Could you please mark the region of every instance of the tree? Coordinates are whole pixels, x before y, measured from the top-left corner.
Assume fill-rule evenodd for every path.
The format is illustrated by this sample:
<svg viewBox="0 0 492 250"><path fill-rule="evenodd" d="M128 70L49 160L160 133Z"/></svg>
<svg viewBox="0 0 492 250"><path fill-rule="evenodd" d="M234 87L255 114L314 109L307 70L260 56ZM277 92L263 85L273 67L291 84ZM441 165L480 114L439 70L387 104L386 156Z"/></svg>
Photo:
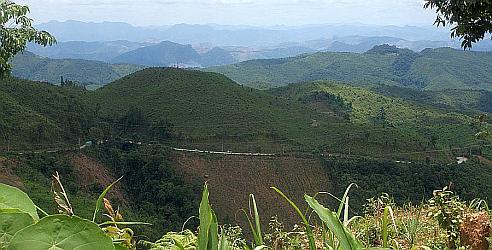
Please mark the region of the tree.
<svg viewBox="0 0 492 250"><path fill-rule="evenodd" d="M57 42L54 37L45 31L37 31L32 25L33 20L27 17L27 15L30 11L28 6L24 6L16 4L8 0L0 0L0 77L6 77L10 72L11 66L10 61L16 54L25 50L28 42L33 42L44 46L52 45Z"/></svg>
<svg viewBox="0 0 492 250"><path fill-rule="evenodd" d="M472 44L484 39L487 33L492 33L492 0L425 0L426 2L424 8L436 9L437 17L435 23L438 26L442 25L443 26L449 25L454 26L451 30L451 38L457 37L463 40L462 45L463 49L471 48Z"/></svg>

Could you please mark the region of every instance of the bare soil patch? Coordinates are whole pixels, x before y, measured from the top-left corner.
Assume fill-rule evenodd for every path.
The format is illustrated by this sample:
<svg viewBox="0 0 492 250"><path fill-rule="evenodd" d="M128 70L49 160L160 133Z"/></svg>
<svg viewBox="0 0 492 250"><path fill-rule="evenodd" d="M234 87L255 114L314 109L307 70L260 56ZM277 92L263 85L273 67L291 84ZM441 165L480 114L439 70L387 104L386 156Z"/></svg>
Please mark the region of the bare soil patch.
<svg viewBox="0 0 492 250"><path fill-rule="evenodd" d="M68 156L74 168L76 176L75 177L77 182L80 186L86 190L90 190L94 185L98 185L100 188L104 189L119 178L111 171L99 161L83 154L73 154ZM108 194L110 199L116 199L121 202L125 205L129 205L127 197L124 193L122 188L118 182Z"/></svg>
<svg viewBox="0 0 492 250"><path fill-rule="evenodd" d="M248 194L255 194L263 224L267 224L272 215L278 215L281 220L291 227L295 222L299 224L300 220L295 212L284 199L269 187L277 187L294 200L298 206L305 208L306 204L303 198L304 193L312 195L320 191L333 191L332 183L326 169L318 159L310 158L280 157L257 157L235 156L213 156L184 153L176 153L174 158L176 170L187 182L207 182L210 190L210 200L219 217L222 222L238 223L245 226L245 219L241 209L248 209Z"/></svg>
<svg viewBox="0 0 492 250"><path fill-rule="evenodd" d="M21 179L16 175L14 170L18 165L18 163L14 160L3 157L0 157L0 183L3 183L9 185L14 186L18 188L23 189L25 188L23 183Z"/></svg>

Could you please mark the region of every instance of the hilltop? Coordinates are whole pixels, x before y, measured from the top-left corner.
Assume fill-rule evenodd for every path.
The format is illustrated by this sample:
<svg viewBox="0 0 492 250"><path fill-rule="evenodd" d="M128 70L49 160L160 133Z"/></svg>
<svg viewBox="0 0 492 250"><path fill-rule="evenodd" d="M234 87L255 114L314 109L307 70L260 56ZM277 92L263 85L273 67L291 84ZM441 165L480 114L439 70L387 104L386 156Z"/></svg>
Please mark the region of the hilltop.
<svg viewBox="0 0 492 250"><path fill-rule="evenodd" d="M12 75L21 78L37 81L49 82L55 84L60 84L62 76L65 80L69 80L84 85L91 85L89 84L102 85L111 82L124 76L144 68L143 66L127 64L111 64L103 62L78 59L52 59L38 56L27 51L17 55L12 62L13 67L12 71Z"/></svg>
<svg viewBox="0 0 492 250"><path fill-rule="evenodd" d="M197 67L229 64L235 62L234 58L226 51L220 48L216 47L200 55L191 45L184 45L166 41L157 44L143 47L122 54L110 60L112 63L122 63L143 65L156 67L161 66L165 67L175 65L179 65L185 67Z"/></svg>
<svg viewBox="0 0 492 250"><path fill-rule="evenodd" d="M354 85L363 86L374 84L402 86L428 90L461 89L492 90L492 53L484 52L461 51L448 48L432 49L427 49L419 53L386 45L377 46L363 54L351 53L345 53L323 52L289 58L262 60L254 60L226 66L209 68L208 70L222 73L241 84L264 85L272 87L277 86L284 86L290 83L319 80L333 80L346 82Z"/></svg>
<svg viewBox="0 0 492 250"><path fill-rule="evenodd" d="M319 115L314 112L306 111L302 105L289 102L281 98L277 98L261 91L239 85L221 74L182 69L164 68L150 68L125 77L110 84L93 93L91 101L99 106L101 115L116 120L134 108L138 108L152 123L165 122L173 125L174 129L188 137L209 138L226 138L231 137L247 139L266 136L270 139L281 138L288 136L296 138L308 133L314 133L315 129L311 126L312 120L318 119ZM340 118L334 117L328 117L327 123L337 122Z"/></svg>

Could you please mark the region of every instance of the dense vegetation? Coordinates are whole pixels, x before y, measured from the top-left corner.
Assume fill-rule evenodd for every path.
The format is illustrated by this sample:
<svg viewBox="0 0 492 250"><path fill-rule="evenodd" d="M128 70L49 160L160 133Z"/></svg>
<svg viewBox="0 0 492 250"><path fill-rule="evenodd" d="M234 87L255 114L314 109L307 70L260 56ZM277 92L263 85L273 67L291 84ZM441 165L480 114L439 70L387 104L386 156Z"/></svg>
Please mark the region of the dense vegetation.
<svg viewBox="0 0 492 250"><path fill-rule="evenodd" d="M484 200L476 199L468 203L462 201L448 186L434 191L431 199L416 206L409 204L403 207L396 205L392 197L386 194L368 199L362 216L352 216L349 210L352 184L348 186L343 196L337 198L338 204L332 209L323 205L317 200L319 194L312 196L304 194L304 199L308 206L304 213L290 198L277 188L271 187L296 213L302 225L286 230L277 217L271 218L268 229L262 226L261 213L256 204L255 195L251 195L249 212L244 210L250 226L251 241L245 240L242 228L219 224L220 214L216 214L210 203L208 188L205 184L199 208L198 217L200 225L197 231L185 230L178 232L167 232L155 243L145 240L139 240L130 227L146 223L125 221L120 210L113 207L105 197L115 183L108 186L101 194L95 204L94 214L91 221L75 215L73 208L58 174L53 175L52 191L60 214L50 215L36 206L29 196L17 188L0 183L2 197L0 214L3 237L0 247L7 249L47 249L55 247L63 249L121 249L198 249L202 250L276 249L337 249L356 250L380 248L389 249L487 249L490 232L490 211ZM106 213L106 219L101 223L96 219L100 212ZM38 209L43 213L42 219L38 214Z"/></svg>
<svg viewBox="0 0 492 250"><path fill-rule="evenodd" d="M325 157L320 161L333 179L327 180L329 190L339 195L350 182L357 182L363 190L353 195L354 213L362 213L364 200L381 192L392 193L399 204L408 201L419 202L434 189L453 182L466 199L475 198L478 186L474 179L478 172L482 183L490 179L487 160L491 153L486 141L474 137L485 126L479 126L477 115L488 110L483 101L490 101L489 92L452 90L446 91L426 91L414 96L411 89L373 85L368 88L355 87L335 82L318 81L313 83L294 84L269 91L262 91L238 85L223 75L190 70L163 68L150 68L127 76L95 91L89 91L72 86L56 86L12 78L0 81L0 93L2 97L2 136L9 140L1 140L2 155L12 162L13 175L20 178L20 182L35 202L53 214L57 208L50 204L49 176L57 170L64 180L77 214L90 217L93 201L108 183L95 180L83 183L77 177L107 169L108 178L112 180L125 175L114 199L115 204L120 204L126 219L153 223L153 227L135 227L135 232L154 240L169 230L178 231L186 219L197 214L198 196L200 183L185 181L174 165L176 155L168 148L177 146L192 149L276 153L276 157ZM83 153L101 165L96 169L82 171L72 148L78 145L78 137L83 142L90 140L93 145L84 149ZM54 149L68 149L68 152L33 154L22 152L48 148L50 143ZM464 165L447 165L458 156L468 156L477 155ZM492 190L486 185L481 185L484 199L491 197ZM298 200L304 190L286 190ZM230 222L235 214L224 214L220 220ZM222 192L219 197L227 196L227 189L217 189ZM460 93L467 93L466 98L455 98ZM431 181L437 175L442 182ZM468 109L459 111L461 105L466 105ZM186 224L192 228L196 225L192 221ZM409 181L416 184L408 188Z"/></svg>
<svg viewBox="0 0 492 250"><path fill-rule="evenodd" d="M273 86L281 86L291 83L318 80L337 80L361 86L369 84L378 84L404 86L428 90L463 89L492 90L490 65L492 54L485 52L460 51L448 48L432 49L427 49L419 53L404 49L384 45L378 46L363 54L323 52L290 58L263 60L256 60L225 66L212 68L208 70L222 73L242 84L248 84L260 82Z"/></svg>
<svg viewBox="0 0 492 250"><path fill-rule="evenodd" d="M25 145L32 149L32 145L41 144L39 148L56 143L69 143L76 145L78 139L85 135L94 121L94 115L82 102L80 97L86 92L81 89L70 87L59 87L46 83L35 82L13 78L8 78L0 80L0 102L2 105L0 107L0 129L1 147L3 148L10 144L11 149L22 149Z"/></svg>
<svg viewBox="0 0 492 250"><path fill-rule="evenodd" d="M29 52L25 52L14 57L12 63L13 67L12 72L14 76L35 81L40 81L49 82L55 84L60 84L62 76L66 80L73 81L82 85L91 85L89 84L102 85L111 82L124 76L144 68L143 66L132 65L128 64L110 64L102 62L77 59L57 59L43 58L35 55Z"/></svg>
<svg viewBox="0 0 492 250"><path fill-rule="evenodd" d="M363 142L376 141L386 145L391 145L392 148L407 147L413 143L417 144L416 151L429 151L451 147L462 147L478 143L475 137L476 133L480 132L480 127L477 118L480 111L468 109L467 115L453 106L458 99L454 96L448 96L447 105L438 99L429 98L427 102L420 101L418 96L424 96L426 92L417 92L421 95L399 95L394 93L407 93L412 90L395 87L375 87L375 91L365 88L351 86L334 82L319 81L312 83L306 83L292 84L286 87L269 90L273 94L294 100L304 102L315 93L318 98L310 99L309 104L322 113L343 111L352 123L370 124L388 129L385 134L364 135L364 132L351 140L357 138ZM383 155L392 155L404 158L408 155L387 149ZM484 101L481 95L471 96L467 102L479 103ZM378 93L386 89L393 90L393 95L385 95ZM436 155L423 153L419 157L436 157ZM319 98L320 94L327 94L332 99ZM397 136L387 132L398 130ZM333 101L338 101L339 105L333 105ZM466 102L466 98L460 98L461 101ZM379 155L374 152L368 155ZM332 108L338 106L337 110ZM331 106L331 110L326 108Z"/></svg>

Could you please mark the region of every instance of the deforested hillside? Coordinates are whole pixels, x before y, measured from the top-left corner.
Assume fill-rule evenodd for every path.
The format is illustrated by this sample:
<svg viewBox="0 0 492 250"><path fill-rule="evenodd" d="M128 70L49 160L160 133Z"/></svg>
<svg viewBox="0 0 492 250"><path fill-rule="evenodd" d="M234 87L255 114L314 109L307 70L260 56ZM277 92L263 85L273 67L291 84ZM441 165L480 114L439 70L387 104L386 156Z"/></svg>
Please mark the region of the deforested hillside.
<svg viewBox="0 0 492 250"><path fill-rule="evenodd" d="M319 80L337 80L361 86L371 84L394 85L428 90L461 89L492 90L492 53L482 52L462 51L448 48L428 49L421 52L415 52L386 45L377 46L363 54L353 53L346 53L324 52L290 58L248 61L232 65L211 68L208 70L222 73L241 84L257 85L261 83L268 86L283 86L290 83Z"/></svg>

